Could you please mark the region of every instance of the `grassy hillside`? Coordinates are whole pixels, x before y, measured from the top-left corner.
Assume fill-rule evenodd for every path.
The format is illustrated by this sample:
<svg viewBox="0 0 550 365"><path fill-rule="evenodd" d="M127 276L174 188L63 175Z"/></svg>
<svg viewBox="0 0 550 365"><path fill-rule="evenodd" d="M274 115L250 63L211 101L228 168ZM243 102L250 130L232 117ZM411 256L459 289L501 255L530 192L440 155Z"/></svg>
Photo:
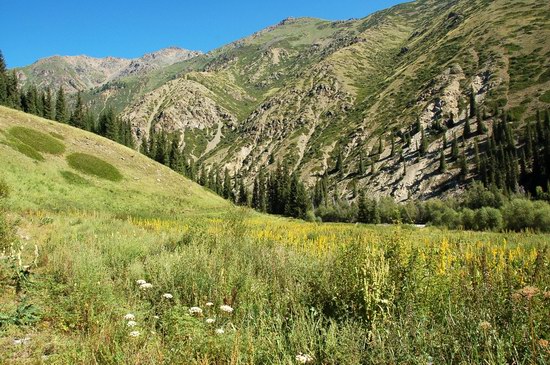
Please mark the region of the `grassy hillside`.
<svg viewBox="0 0 550 365"><path fill-rule="evenodd" d="M6 108L0 106L0 154L2 158L2 173L7 183L13 190L11 207L20 211L29 210L80 210L112 213L121 216L166 216L215 213L228 207L224 200L159 164L130 149L88 132Z"/></svg>

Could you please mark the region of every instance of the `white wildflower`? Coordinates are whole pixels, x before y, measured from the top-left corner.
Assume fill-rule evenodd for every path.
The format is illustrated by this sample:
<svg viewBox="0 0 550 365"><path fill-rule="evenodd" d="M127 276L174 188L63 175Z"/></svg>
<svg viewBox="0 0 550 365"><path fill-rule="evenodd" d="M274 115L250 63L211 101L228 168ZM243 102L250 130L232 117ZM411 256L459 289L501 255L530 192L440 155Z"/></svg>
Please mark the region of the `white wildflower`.
<svg viewBox="0 0 550 365"><path fill-rule="evenodd" d="M138 323L132 320L130 320L129 322L128 320L127 326L130 327L135 327L137 324Z"/></svg>
<svg viewBox="0 0 550 365"><path fill-rule="evenodd" d="M215 319L211 318L209 318L204 321L208 324L213 324L215 321Z"/></svg>
<svg viewBox="0 0 550 365"><path fill-rule="evenodd" d="M153 318L158 320L160 317L158 315L154 315L156 316L153 316Z"/></svg>
<svg viewBox="0 0 550 365"><path fill-rule="evenodd" d="M192 307L190 308L189 309L189 313L192 315L202 315L203 311L200 307Z"/></svg>
<svg viewBox="0 0 550 365"><path fill-rule="evenodd" d="M129 333L129 336L134 337L139 337L140 333L139 331L133 331Z"/></svg>
<svg viewBox="0 0 550 365"><path fill-rule="evenodd" d="M221 307L220 305L220 310L222 310L224 312L228 313L232 313L234 309L231 306L227 305L222 305Z"/></svg>
<svg viewBox="0 0 550 365"><path fill-rule="evenodd" d="M211 307L215 304L212 302L207 302L205 305L208 307Z"/></svg>
<svg viewBox="0 0 550 365"><path fill-rule="evenodd" d="M130 313L129 313L124 316L124 320L130 321L131 320L135 320L135 318L134 314Z"/></svg>
<svg viewBox="0 0 550 365"><path fill-rule="evenodd" d="M309 363L313 361L313 358L309 355L300 353L295 357L297 362L301 364L305 364Z"/></svg>
<svg viewBox="0 0 550 365"><path fill-rule="evenodd" d="M162 295L163 298L168 299L172 299L173 297L173 295L169 293L166 293Z"/></svg>
<svg viewBox="0 0 550 365"><path fill-rule="evenodd" d="M224 328L219 328L215 330L215 333L219 335L223 334L226 332L222 329Z"/></svg>
<svg viewBox="0 0 550 365"><path fill-rule="evenodd" d="M150 283L144 283L140 285L140 289L144 290L147 289L152 288L153 285Z"/></svg>
<svg viewBox="0 0 550 365"><path fill-rule="evenodd" d="M138 279L140 280L136 280L136 284L142 286L140 285L146 284L146 281L142 279Z"/></svg>

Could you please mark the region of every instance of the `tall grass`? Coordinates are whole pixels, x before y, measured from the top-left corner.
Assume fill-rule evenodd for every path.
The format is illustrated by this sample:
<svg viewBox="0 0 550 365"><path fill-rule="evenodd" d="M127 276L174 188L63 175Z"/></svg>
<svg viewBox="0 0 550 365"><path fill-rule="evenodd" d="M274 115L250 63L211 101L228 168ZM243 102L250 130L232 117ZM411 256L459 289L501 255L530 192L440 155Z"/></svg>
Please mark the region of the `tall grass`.
<svg viewBox="0 0 550 365"><path fill-rule="evenodd" d="M25 216L21 224L29 227L45 221L36 232L44 243L38 265L33 271L35 284L28 286L26 295L41 308L47 331L60 335L63 341L48 357L58 363L113 363L144 364L173 363L222 364L231 363L296 363L296 354L303 353L313 356L313 363L338 364L425 363L546 363L550 357L543 340L550 336L550 320L548 316L550 274L546 236L463 233L428 229L422 230L394 227L372 227L341 225L320 225L264 218L239 210L217 219L201 218L177 220L115 219L107 214L51 215L50 220L35 216ZM134 314L137 326L130 328L123 317L128 313ZM153 284L151 288L142 290L136 282L139 278ZM200 316L190 314L189 309L196 305L204 311ZM229 314L220 310L222 304L229 304L235 310ZM139 337L130 336L131 331L139 331ZM211 325L205 321L208 317L216 320ZM162 298L166 292L174 298Z"/></svg>

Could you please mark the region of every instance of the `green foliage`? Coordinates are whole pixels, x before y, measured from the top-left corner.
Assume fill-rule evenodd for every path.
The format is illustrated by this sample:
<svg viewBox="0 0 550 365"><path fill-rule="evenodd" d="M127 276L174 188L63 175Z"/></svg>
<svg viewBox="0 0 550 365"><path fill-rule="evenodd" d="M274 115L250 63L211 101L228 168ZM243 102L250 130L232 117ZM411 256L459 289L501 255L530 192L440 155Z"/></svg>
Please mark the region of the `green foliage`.
<svg viewBox="0 0 550 365"><path fill-rule="evenodd" d="M81 176L70 171L62 170L64 171L60 171L60 173L65 180L66 181L70 184L79 185L90 185L90 182Z"/></svg>
<svg viewBox="0 0 550 365"><path fill-rule="evenodd" d="M86 174L116 182L122 180L123 177L117 168L109 163L94 156L83 153L74 153L67 156L67 159L69 166Z"/></svg>
<svg viewBox="0 0 550 365"><path fill-rule="evenodd" d="M65 150L65 146L63 143L49 135L29 128L23 127L13 127L9 129L9 134L28 146L32 148L38 152L42 152L51 154L58 155L62 154Z"/></svg>

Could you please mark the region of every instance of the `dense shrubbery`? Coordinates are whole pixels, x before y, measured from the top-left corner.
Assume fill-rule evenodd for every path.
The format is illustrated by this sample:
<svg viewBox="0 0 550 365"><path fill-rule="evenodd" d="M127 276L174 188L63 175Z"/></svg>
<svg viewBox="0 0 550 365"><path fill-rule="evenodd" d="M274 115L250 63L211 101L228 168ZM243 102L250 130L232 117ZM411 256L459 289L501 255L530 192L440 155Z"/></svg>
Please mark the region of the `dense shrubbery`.
<svg viewBox="0 0 550 365"><path fill-rule="evenodd" d="M387 197L378 200L366 198L363 193L359 198L357 204L349 204L345 202L339 202L327 205L322 205L314 212L323 222L358 222L376 224L380 223L391 224L396 223L415 224L425 224L446 227L452 229L462 229L483 231L488 230L494 231L507 230L519 231L530 230L546 232L550 231L550 204L544 201L533 201L524 196L516 196L508 197L496 188L485 188L481 183L475 182L459 198L439 199L432 199L425 202L410 202L403 204L399 204Z"/></svg>

